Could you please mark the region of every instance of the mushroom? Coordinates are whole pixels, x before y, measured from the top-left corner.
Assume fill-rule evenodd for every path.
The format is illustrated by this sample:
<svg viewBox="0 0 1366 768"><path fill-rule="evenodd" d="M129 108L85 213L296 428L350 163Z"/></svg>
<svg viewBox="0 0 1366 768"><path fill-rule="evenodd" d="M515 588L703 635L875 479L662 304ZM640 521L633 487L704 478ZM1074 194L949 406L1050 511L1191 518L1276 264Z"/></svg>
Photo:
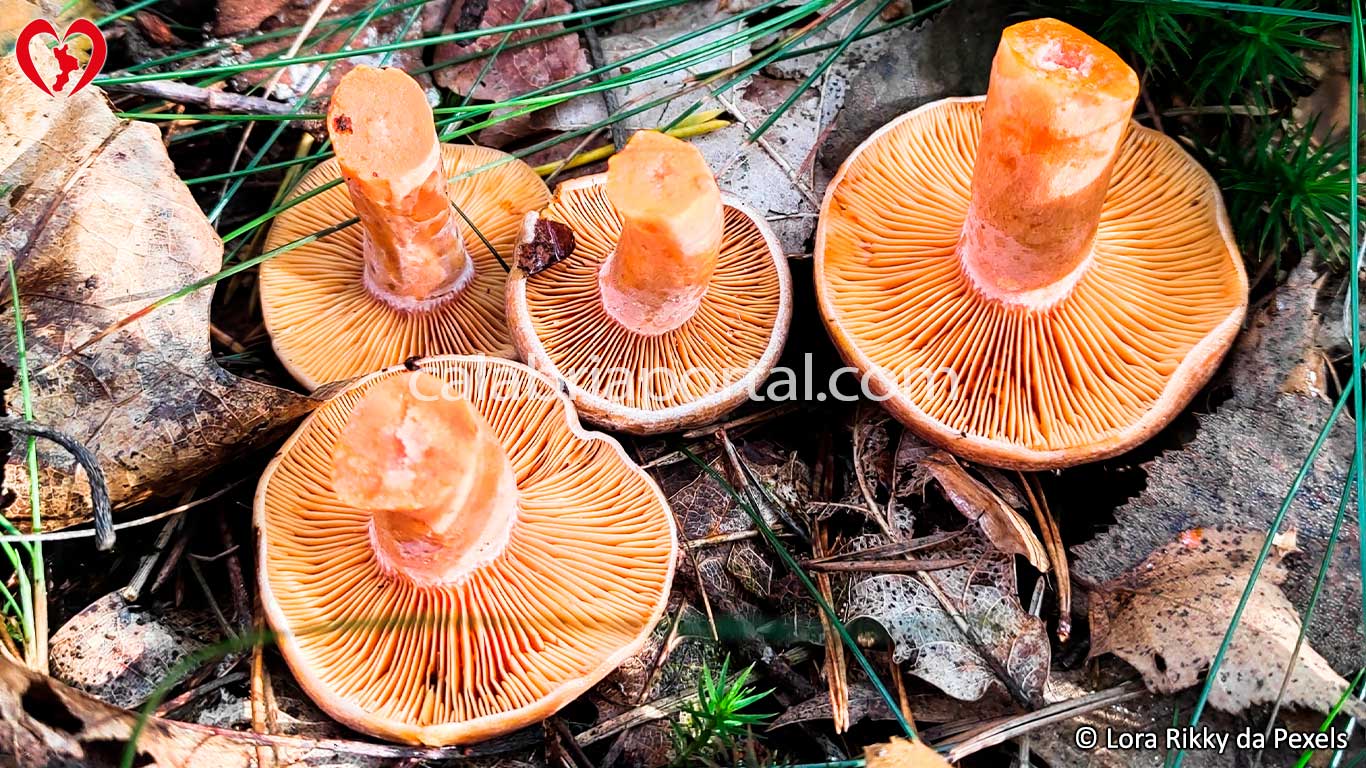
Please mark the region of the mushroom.
<svg viewBox="0 0 1366 768"><path fill-rule="evenodd" d="M272 226L265 247L273 249L359 215L360 223L273 257L259 267L262 312L277 355L293 376L307 388L364 374L415 356L469 352L514 357L503 308L505 273L500 254L512 252L523 215L545 205L550 192L531 167L499 151L471 145L439 144L423 88L400 69L358 66L344 76L331 97L326 124L336 155L304 176L297 187L297 198L341 177L346 181L282 211ZM469 227L452 204L473 223Z"/></svg>
<svg viewBox="0 0 1366 768"><path fill-rule="evenodd" d="M490 738L547 718L636 652L660 619L670 587L677 545L671 515L661 490L613 438L581 429L570 404L552 380L517 362L488 357L440 356L370 374L345 388L308 417L275 457L260 481L254 504L262 605L285 658L302 687L324 711L355 730L398 741L431 745L462 744Z"/></svg>
<svg viewBox="0 0 1366 768"><path fill-rule="evenodd" d="M1248 282L1218 189L1208 174L1172 140L1129 120L1140 83L1130 68L1113 52L1065 22L1042 18L1006 28L994 59L987 97L946 99L925 105L881 128L848 157L826 191L815 241L815 278L822 315L840 354L863 374L867 389L914 432L956 453L984 464L1021 469L1057 468L1114 456L1146 440L1170 421L1214 373L1243 321Z"/></svg>
<svg viewBox="0 0 1366 768"><path fill-rule="evenodd" d="M515 266L507 284L507 316L517 350L531 366L564 382L580 414L595 424L637 434L650 434L708 422L741 404L766 378L781 351L791 315L790 276L782 248L762 217L721 191L701 154L694 146L659 132L641 131L609 161L608 172L561 183L547 208L526 218L520 248L533 248L548 225L571 230L575 246L566 258L535 274Z"/></svg>

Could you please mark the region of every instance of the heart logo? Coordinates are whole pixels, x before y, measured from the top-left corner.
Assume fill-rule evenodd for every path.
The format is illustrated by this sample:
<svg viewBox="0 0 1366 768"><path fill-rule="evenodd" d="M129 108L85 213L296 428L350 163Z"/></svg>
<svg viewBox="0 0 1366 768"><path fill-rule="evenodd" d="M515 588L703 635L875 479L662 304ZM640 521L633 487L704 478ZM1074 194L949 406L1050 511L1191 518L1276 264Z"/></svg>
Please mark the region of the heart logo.
<svg viewBox="0 0 1366 768"><path fill-rule="evenodd" d="M48 95L64 91L69 95L74 94L90 83L98 74L105 61L107 51L105 38L93 22L85 18L79 18L70 23L63 35L59 37L51 22L45 19L36 19L27 24L20 32L16 44L15 55L21 71L31 82ZM38 34L47 34L62 44L51 50L59 65L59 73L50 87L41 77L31 57L30 42ZM90 58L74 86L67 89L71 75L80 68L78 60L68 50L68 42L74 35L83 35L91 41Z"/></svg>

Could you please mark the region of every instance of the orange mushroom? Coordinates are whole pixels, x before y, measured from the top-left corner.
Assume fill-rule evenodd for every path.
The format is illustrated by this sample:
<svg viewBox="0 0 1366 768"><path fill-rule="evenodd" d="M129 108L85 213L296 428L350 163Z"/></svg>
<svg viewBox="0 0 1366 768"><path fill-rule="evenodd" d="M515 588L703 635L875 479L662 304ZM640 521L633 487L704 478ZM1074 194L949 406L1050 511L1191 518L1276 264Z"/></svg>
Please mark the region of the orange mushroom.
<svg viewBox="0 0 1366 768"><path fill-rule="evenodd" d="M326 125L337 157L321 164L299 181L296 197L341 177L346 182L296 204L276 217L265 246L273 249L358 215L360 223L274 257L260 265L261 309L278 357L295 378L311 389L325 383L358 376L412 357L449 353L477 353L513 357L502 301L506 273L497 258L513 251L523 215L546 204L550 192L530 167L490 148L438 143L429 105L420 86L402 70L359 66L345 74L332 96ZM452 203L468 216L477 232L454 210ZM470 176L466 172L493 165Z"/></svg>
<svg viewBox="0 0 1366 768"><path fill-rule="evenodd" d="M356 730L403 742L436 745L467 743L493 737L547 718L637 651L662 614L671 582L677 543L663 493L610 436L583 431L554 381L516 362L484 357L442 356L384 370L360 379L311 414L283 447L260 480L255 502L262 604L285 657L301 685L324 711Z"/></svg>
<svg viewBox="0 0 1366 768"><path fill-rule="evenodd" d="M720 190L701 153L694 146L659 132L641 131L609 163L608 172L561 183L547 209L526 217L520 247L532 248L547 221L566 226L573 234L573 253L539 273L515 266L507 284L507 317L517 350L531 366L564 382L579 412L592 423L642 435L709 422L740 404L766 379L785 342L791 311L790 278L784 253L764 219Z"/></svg>
<svg viewBox="0 0 1366 768"><path fill-rule="evenodd" d="M827 189L815 241L815 278L823 317L837 347L894 415L922 436L977 462L1023 469L1062 467L1112 456L1139 444L1167 424L1213 374L1237 333L1247 306L1247 279L1216 184L1173 140L1130 121L1139 80L1117 55L1077 29L1051 18L1006 28L994 60L987 97L948 99L925 105L881 128L847 159Z"/></svg>

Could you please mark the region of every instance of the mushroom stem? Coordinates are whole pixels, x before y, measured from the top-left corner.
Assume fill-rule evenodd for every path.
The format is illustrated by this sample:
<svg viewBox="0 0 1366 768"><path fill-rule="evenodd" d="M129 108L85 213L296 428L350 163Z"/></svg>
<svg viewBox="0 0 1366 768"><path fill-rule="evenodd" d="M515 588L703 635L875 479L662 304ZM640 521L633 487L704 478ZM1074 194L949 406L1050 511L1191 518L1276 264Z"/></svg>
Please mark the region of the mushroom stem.
<svg viewBox="0 0 1366 768"><path fill-rule="evenodd" d="M473 264L466 251L458 219L452 208L431 111L420 85L400 69L378 69L362 65L347 73L333 93L326 125L363 230L364 282L373 296L402 311L427 311L458 294L473 276Z"/></svg>
<svg viewBox="0 0 1366 768"><path fill-rule="evenodd" d="M385 572L420 586L450 585L500 554L508 540L517 510L516 475L501 442L472 403L450 392L441 379L417 371L410 376L391 377L373 386L352 412L333 451L333 480L336 494L344 504L371 512L371 540L376 558Z"/></svg>
<svg viewBox="0 0 1366 768"><path fill-rule="evenodd" d="M722 239L724 213L717 184L701 153L692 145L656 131L636 132L623 151L609 159L606 189L609 201L621 217L622 227L615 251L603 262L599 276L603 305L608 315L628 329L643 336L656 336L678 328L693 316L705 295L716 266Z"/></svg>
<svg viewBox="0 0 1366 768"><path fill-rule="evenodd" d="M1069 293L1089 261L1104 199L1139 88L1136 74L1115 53L1076 28L1054 19L1039 19L1007 27L994 57L973 173L970 203L957 251L965 269L979 289L993 298L1036 307L1048 307Z"/></svg>

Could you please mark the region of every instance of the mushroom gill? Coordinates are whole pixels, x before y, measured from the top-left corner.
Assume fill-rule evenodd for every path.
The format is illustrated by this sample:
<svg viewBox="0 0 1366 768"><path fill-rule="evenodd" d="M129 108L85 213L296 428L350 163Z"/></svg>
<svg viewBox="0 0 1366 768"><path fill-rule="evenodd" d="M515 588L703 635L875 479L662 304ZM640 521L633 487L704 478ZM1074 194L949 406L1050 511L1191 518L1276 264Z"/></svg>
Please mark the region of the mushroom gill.
<svg viewBox="0 0 1366 768"><path fill-rule="evenodd" d="M815 260L817 290L827 328L846 359L860 369L892 413L921 435L971 459L999 466L1034 469L1072 465L1120 453L1146 439L1171 420L1213 373L1240 326L1246 304L1247 281L1217 187L1205 171L1169 138L1128 121L1137 82L1112 52L1061 21L1041 20L1007 28L996 57L987 97L940 100L904 115L875 133L847 159L827 191L817 234Z"/></svg>
<svg viewBox="0 0 1366 768"><path fill-rule="evenodd" d="M517 363L491 358L447 356L422 360L416 374L401 365L360 379L312 414L282 449L261 480L256 500L262 602L286 658L300 683L322 709L356 730L399 741L438 745L485 740L545 718L591 686L638 649L661 615L671 581L676 545L669 509L659 489L610 437L584 431L552 381Z"/></svg>

